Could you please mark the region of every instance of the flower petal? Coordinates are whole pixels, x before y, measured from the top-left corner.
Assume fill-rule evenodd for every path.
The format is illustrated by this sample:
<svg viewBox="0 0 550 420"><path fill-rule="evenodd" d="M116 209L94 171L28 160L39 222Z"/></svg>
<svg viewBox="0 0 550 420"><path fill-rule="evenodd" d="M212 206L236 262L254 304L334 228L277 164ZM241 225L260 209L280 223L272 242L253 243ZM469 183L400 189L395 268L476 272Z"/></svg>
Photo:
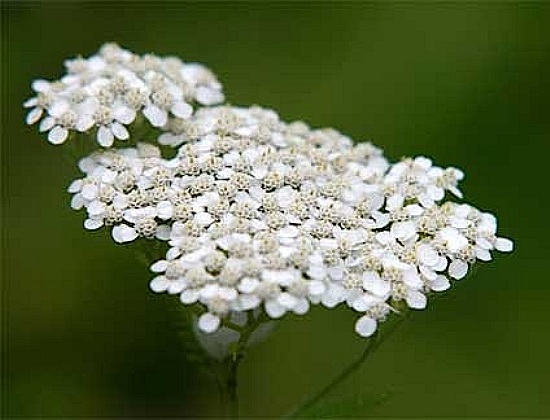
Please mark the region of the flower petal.
<svg viewBox="0 0 550 420"><path fill-rule="evenodd" d="M308 300L304 298L300 299L299 299L298 303L292 308L292 310L295 314L302 315L306 314L309 310L310 309L310 305Z"/></svg>
<svg viewBox="0 0 550 420"><path fill-rule="evenodd" d="M82 179L77 179L71 183L67 190L70 193L77 193L81 191L83 183Z"/></svg>
<svg viewBox="0 0 550 420"><path fill-rule="evenodd" d="M256 288L259 284L259 282L257 279L249 277L244 277L240 282L238 286L238 290L243 293L252 293Z"/></svg>
<svg viewBox="0 0 550 420"><path fill-rule="evenodd" d="M145 116L154 127L161 127L167 124L167 112L154 105L149 105L143 109L143 113Z"/></svg>
<svg viewBox="0 0 550 420"><path fill-rule="evenodd" d="M166 270L168 266L168 262L165 260L159 260L152 264L150 268L152 272L158 273L166 271Z"/></svg>
<svg viewBox="0 0 550 420"><path fill-rule="evenodd" d="M285 292L283 292L278 296L277 301L279 304L288 309L292 309L298 302L298 299L294 296L289 293Z"/></svg>
<svg viewBox="0 0 550 420"><path fill-rule="evenodd" d="M414 290L410 291L409 291L406 297L406 301L409 307L415 309L423 309L425 308L427 304L427 300L426 296L422 293L418 291Z"/></svg>
<svg viewBox="0 0 550 420"><path fill-rule="evenodd" d="M39 125L39 131L42 132L48 131L54 127L56 123L54 118L48 116L41 121Z"/></svg>
<svg viewBox="0 0 550 420"><path fill-rule="evenodd" d="M43 113L43 112L42 108L34 108L27 114L26 119L26 123L27 125L31 125L37 122L41 117Z"/></svg>
<svg viewBox="0 0 550 420"><path fill-rule="evenodd" d="M220 324L220 318L217 316L210 313L206 313L201 315L198 321L198 328L202 331L206 333L210 333L215 331L219 328Z"/></svg>
<svg viewBox="0 0 550 420"><path fill-rule="evenodd" d="M272 299L265 302L265 308L266 312L270 317L275 319L279 318L285 314L286 310L283 306L279 304L276 300Z"/></svg>
<svg viewBox="0 0 550 420"><path fill-rule="evenodd" d="M224 98L223 94L218 90L213 89L202 86L197 87L196 94L195 94L197 102L203 105L212 105L217 104L223 102Z"/></svg>
<svg viewBox="0 0 550 420"><path fill-rule="evenodd" d="M68 135L68 131L66 128L59 126L55 126L49 131L48 136L48 141L51 143L56 145L61 144L67 139Z"/></svg>
<svg viewBox="0 0 550 420"><path fill-rule="evenodd" d="M308 286L309 292L312 295L322 295L326 290L325 284L323 282L316 280L312 280L308 282Z"/></svg>
<svg viewBox="0 0 550 420"><path fill-rule="evenodd" d="M469 267L467 263L461 260L455 260L450 263L450 264L448 268L448 272L451 277L455 279L459 280L465 277L467 273Z"/></svg>
<svg viewBox="0 0 550 420"><path fill-rule="evenodd" d="M84 132L90 130L88 129L92 128L95 122L92 116L88 114L86 114L79 117L75 125L76 130L80 132Z"/></svg>
<svg viewBox="0 0 550 420"><path fill-rule="evenodd" d="M180 295L180 301L185 304L190 304L194 303L198 300L199 296L199 292L195 289L188 289L183 291Z"/></svg>
<svg viewBox="0 0 550 420"><path fill-rule="evenodd" d="M496 239L495 243L495 247L498 251L505 252L510 252L512 251L514 246L513 242L509 239L505 238L500 238L500 237Z"/></svg>
<svg viewBox="0 0 550 420"><path fill-rule="evenodd" d="M128 225L123 224L115 226L112 230L112 236L116 243L123 243L130 242L136 239L138 235L135 229L128 226Z"/></svg>
<svg viewBox="0 0 550 420"><path fill-rule="evenodd" d="M436 292L448 290L450 287L450 283L448 279L444 276L442 275L438 275L434 280L430 282L430 286L431 290L436 291Z"/></svg>
<svg viewBox="0 0 550 420"><path fill-rule="evenodd" d="M355 330L360 336L364 337L368 337L372 335L376 331L377 325L376 320L365 315L357 320L355 324Z"/></svg>
<svg viewBox="0 0 550 420"><path fill-rule="evenodd" d="M174 104L171 109L172 114L180 118L188 119L187 118L191 117L191 116L193 112L193 107L185 102L181 101Z"/></svg>
<svg viewBox="0 0 550 420"><path fill-rule="evenodd" d="M84 228L88 230L95 230L103 226L104 224L103 220L99 219L86 219L84 222Z"/></svg>
<svg viewBox="0 0 550 420"><path fill-rule="evenodd" d="M104 147L111 147L113 144L114 140L114 136L111 130L107 127L102 125L98 129L97 136L97 140L100 145Z"/></svg>
<svg viewBox="0 0 550 420"><path fill-rule="evenodd" d="M121 140L125 140L129 138L129 133L125 126L117 122L112 122L111 127L112 132L117 139Z"/></svg>
<svg viewBox="0 0 550 420"><path fill-rule="evenodd" d="M135 120L136 116L136 111L133 109L129 107L121 105L114 108L113 113L114 118L118 121L126 125L130 124Z"/></svg>
<svg viewBox="0 0 550 420"><path fill-rule="evenodd" d="M158 276L156 277L150 281L149 286L152 291L156 293L159 293L164 292L168 289L170 282L165 276Z"/></svg>
<svg viewBox="0 0 550 420"><path fill-rule="evenodd" d="M86 183L82 188L81 194L85 199L90 200L94 200L97 196L98 190L99 190L97 185L93 183Z"/></svg>

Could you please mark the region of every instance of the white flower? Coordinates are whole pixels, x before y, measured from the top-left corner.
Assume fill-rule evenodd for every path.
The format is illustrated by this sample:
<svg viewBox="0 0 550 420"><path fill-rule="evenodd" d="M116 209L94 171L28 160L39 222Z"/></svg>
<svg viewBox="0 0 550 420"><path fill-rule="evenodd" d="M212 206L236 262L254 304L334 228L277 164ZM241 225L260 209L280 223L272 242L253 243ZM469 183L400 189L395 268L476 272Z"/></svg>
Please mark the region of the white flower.
<svg viewBox="0 0 550 420"><path fill-rule="evenodd" d="M387 211L394 212L402 208L406 200L414 199L425 208L429 208L444 199L446 189L454 195L460 198L463 196L457 187L458 182L464 178L464 174L459 169L453 168L448 168L444 169L433 166L430 159L421 156L413 159L407 158L396 164L392 165L384 180L384 189L388 197L386 207Z"/></svg>
<svg viewBox="0 0 550 420"><path fill-rule="evenodd" d="M69 187L69 192L74 194L71 205L74 209L86 208L88 217L84 223L86 229L97 229L105 225L113 225L112 236L116 243L130 242L140 237L154 237L161 240L169 239L170 228L164 222L172 217L173 209L172 203L167 199L168 192L150 180L155 174L161 171L171 178L169 166L153 155L160 154L158 150L140 145L138 148L120 149L116 151L97 152L81 160L80 166L86 174L85 178L74 181ZM155 168L152 176L149 165Z"/></svg>
<svg viewBox="0 0 550 420"><path fill-rule="evenodd" d="M145 106L143 110L144 115L154 127L162 127L166 125L168 121L168 116L170 111L175 117L186 119L192 115L193 111L193 107L184 100L182 90L177 85L166 82L166 86L152 93L150 101Z"/></svg>
<svg viewBox="0 0 550 420"><path fill-rule="evenodd" d="M469 267L467 263L461 260L454 260L449 264L449 268L448 271L450 276L455 279L459 280L465 277L467 273Z"/></svg>
<svg viewBox="0 0 550 420"><path fill-rule="evenodd" d="M125 244L143 236L168 243L167 257L152 264L151 269L156 275L149 285L154 292L177 294L183 305L200 304L204 311L197 319L197 328L208 335L224 329L224 321L244 312L264 310L269 318L278 319L289 313L306 314L312 305L321 304L330 308L343 304L360 314L354 329L363 337L371 336L390 313L405 305L417 311L426 308L429 294L449 290L452 281L464 278L476 260L489 261L493 250L512 251L512 241L496 236L496 217L465 204L442 202L446 190L458 195L457 183L464 175L454 168L436 168L428 158L418 157L389 165L377 148L367 145L354 146L348 138L332 130L312 130L300 123L286 124L272 111L259 108L212 107L200 109L188 117L180 134L174 133L158 142L179 146L175 158L161 159L160 150L152 145L93 153L78 164L87 176L70 184L73 209L86 208L86 229L96 229L109 224L114 241ZM143 106L158 106L160 119L175 122L177 95L170 93L165 98L147 99ZM157 92L170 87L167 79L146 76Z"/></svg>
<svg viewBox="0 0 550 420"><path fill-rule="evenodd" d="M356 321L355 327L355 331L362 337L368 337L372 335L376 331L377 327L377 321L367 315L364 315Z"/></svg>
<svg viewBox="0 0 550 420"><path fill-rule="evenodd" d="M118 101L109 106L103 105L95 98L89 98L80 108L80 115L76 125L76 129L81 132L86 132L94 126L98 127L96 136L97 142L103 147L110 147L114 144L114 139L125 140L129 139L129 132L125 126L130 124L136 119L136 111Z"/></svg>
<svg viewBox="0 0 550 420"><path fill-rule="evenodd" d="M177 213L183 220L172 223L167 260L178 261L189 271L203 266L211 281L198 285L185 274L184 278L195 286L182 290L181 301L186 304L200 301L207 311L199 320L201 331L214 332L221 326L221 320L233 313L263 307L268 316L277 319L289 312L304 315L312 305L325 301L332 281L343 281L346 268L345 259L336 255L357 252L366 240L366 231L361 227L352 206L341 201L346 183L363 182L357 175L357 166L347 169L346 159L354 155L351 141L337 132L302 130L298 133L295 128L280 121L274 112L256 107L248 108L219 107L198 110L186 126L201 127L186 139L177 156L168 166L175 169L168 194L173 218ZM371 157L376 159L376 168L382 168L379 152L374 148L354 156L365 168L369 166ZM381 195L372 202L373 211L382 207L383 200ZM357 194L363 198L373 194L373 190L364 187ZM381 176L382 169L372 169L369 176ZM349 202L358 202L352 190L347 196ZM176 202L182 191L188 191L183 202ZM176 145L174 138L166 141Z"/></svg>
<svg viewBox="0 0 550 420"><path fill-rule="evenodd" d="M43 115L44 111L48 109L53 102L58 86L47 81L39 79L32 82L32 89L39 94L35 97L28 100L24 103L24 108L31 108L26 117L26 121L27 125L32 125L39 121Z"/></svg>
<svg viewBox="0 0 550 420"><path fill-rule="evenodd" d="M36 80L31 86L38 95L24 102L24 107L30 108L25 121L30 125L40 121L40 131L48 131L48 141L54 144L61 144L66 140L71 131L87 132L93 128L97 129L96 140L103 147L111 147L115 139L124 140L129 138L128 126L132 124L140 113L155 127L164 127L167 123L169 114L181 120L189 119L193 113L193 103L209 106L224 102L221 85L210 71L198 63L187 64L173 57L162 58L150 54L142 56L137 55L123 49L114 44L104 44L98 53L87 58L81 58L65 61L67 73L57 81Z"/></svg>
<svg viewBox="0 0 550 420"><path fill-rule="evenodd" d="M286 278L295 274L284 262L269 255L267 263L277 265L277 271L264 271L265 275L252 279L243 279L239 285L240 299L249 299L253 308L263 299L268 314L275 319L290 311L305 312L310 304L322 303L330 308L344 301L353 309L367 314L355 325L362 336L373 334L377 324L391 309L391 301L404 300L412 309L424 309L428 303L426 293L447 290L450 286L449 278L463 278L473 257L482 257L480 249L491 248L510 249L510 244L505 240L497 240L490 220L485 217L472 238L471 223L464 222L468 216L458 205L448 203L440 207L436 204L443 199L445 189L458 196L457 182L464 176L461 172L452 168L445 170L433 167L428 159L421 158L401 163L391 168L387 177L365 176L369 163L349 162L346 174L338 177L344 188L336 187L337 182L303 182L314 194L300 195L294 187L284 186L285 172L299 162L311 179L312 165L306 161L278 162L268 148L261 152L250 150L242 152L249 173L244 192L234 191L230 197L238 203L228 206L233 221L244 218L249 234L265 231L277 234L253 241L255 252L267 252L278 243L279 255L300 267L299 277L305 275L319 285L319 294L292 293ZM222 160L228 167L220 170L219 179L229 179L240 170L243 160L240 153L232 152ZM277 133L271 136L275 146L285 148L289 141ZM216 141L205 136L205 143L196 149L211 152ZM304 241L310 245L302 251L296 247ZM240 133L252 133L254 129L237 128ZM364 180L362 176L385 186L379 187ZM255 217L267 211L265 222ZM230 122L225 114L219 119ZM351 159L352 153L346 151L346 158ZM303 199L308 206L300 204ZM296 276L294 282L301 283Z"/></svg>
<svg viewBox="0 0 550 420"><path fill-rule="evenodd" d="M468 245L468 241L466 237L460 233L458 229L451 227L444 227L439 233L438 238L442 240L446 247L451 253L455 253L463 249Z"/></svg>
<svg viewBox="0 0 550 420"><path fill-rule="evenodd" d="M199 329L206 333L210 333L215 331L219 328L221 320L219 316L207 312L200 316L198 321L198 325Z"/></svg>
<svg viewBox="0 0 550 420"><path fill-rule="evenodd" d="M355 325L355 329L356 333L362 337L369 337L373 335L376 330L378 326L378 322L384 320L392 308L388 305L374 300L370 300L369 304L366 305L365 314L356 321Z"/></svg>
<svg viewBox="0 0 550 420"><path fill-rule="evenodd" d="M48 110L48 116L41 121L39 128L41 132L48 131L48 141L53 144L62 144L67 138L70 130L74 128L77 121L78 115L71 107L69 103L63 100L58 100L52 104L52 105Z"/></svg>

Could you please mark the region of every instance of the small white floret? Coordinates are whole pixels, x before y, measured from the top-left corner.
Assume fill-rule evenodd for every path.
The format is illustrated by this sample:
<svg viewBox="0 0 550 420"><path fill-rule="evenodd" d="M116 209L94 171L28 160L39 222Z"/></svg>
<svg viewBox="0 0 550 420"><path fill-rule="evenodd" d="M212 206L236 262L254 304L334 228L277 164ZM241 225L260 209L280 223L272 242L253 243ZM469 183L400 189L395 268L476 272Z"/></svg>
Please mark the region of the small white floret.
<svg viewBox="0 0 550 420"><path fill-rule="evenodd" d="M220 324L220 318L217 316L210 313L205 313L199 317L198 326L200 330L206 333L211 333L215 331L219 328Z"/></svg>
<svg viewBox="0 0 550 420"><path fill-rule="evenodd" d="M355 324L355 330L360 336L364 337L368 337L372 335L376 331L377 325L377 321L372 318L365 315L357 320Z"/></svg>

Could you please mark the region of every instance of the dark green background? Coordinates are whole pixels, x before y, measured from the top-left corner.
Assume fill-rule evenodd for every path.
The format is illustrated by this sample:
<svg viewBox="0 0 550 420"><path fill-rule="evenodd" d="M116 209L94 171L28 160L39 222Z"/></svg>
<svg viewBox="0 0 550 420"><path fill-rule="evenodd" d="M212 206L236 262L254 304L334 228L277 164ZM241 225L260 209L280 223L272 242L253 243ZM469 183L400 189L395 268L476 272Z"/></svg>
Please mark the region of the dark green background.
<svg viewBox="0 0 550 420"><path fill-rule="evenodd" d="M373 140L393 161L404 155L426 154L442 165L460 166L467 175L462 187L469 203L498 214L501 235L515 238L516 251L482 267L402 328L349 381L335 391L316 412L324 415L425 416L550 416L549 367L548 186L550 167L550 3L476 2L407 2L334 4L176 3L3 3L3 89L2 113L4 339L3 416L197 416L217 413L215 386L184 360L167 309L178 302L148 292L148 269L137 264L132 252L99 233L88 233L82 228L83 214L71 211L66 186L79 173L58 147L48 144L35 128L25 127L21 103L31 94L30 81L36 77L55 78L61 74L63 58L94 53L102 42L112 40L138 53L153 52L205 63L218 74L232 103L246 105L255 103L277 109L285 119L302 119L314 126L332 126L359 140ZM349 311L315 309L307 317L284 320L269 339L254 349L242 367L242 411L246 416L279 415L331 378L365 345L353 332L354 315Z"/></svg>

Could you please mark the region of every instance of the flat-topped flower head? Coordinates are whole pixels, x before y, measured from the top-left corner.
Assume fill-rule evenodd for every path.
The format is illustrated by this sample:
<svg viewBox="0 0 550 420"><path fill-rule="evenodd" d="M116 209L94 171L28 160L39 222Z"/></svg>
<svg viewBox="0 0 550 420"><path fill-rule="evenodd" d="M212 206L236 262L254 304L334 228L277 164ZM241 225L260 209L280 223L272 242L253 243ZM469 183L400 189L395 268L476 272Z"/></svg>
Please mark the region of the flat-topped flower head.
<svg viewBox="0 0 550 420"><path fill-rule="evenodd" d="M288 313L305 314L313 303L330 308L343 304L362 314L355 326L357 334L366 337L375 333L378 323L405 306L414 309L425 309L429 294L450 289L451 281L463 279L475 260L489 261L493 250L507 252L513 249L512 241L496 236L496 218L469 205L443 201L447 191L459 196L458 181L464 176L459 169L434 167L428 158L418 157L389 165L379 149L367 143L354 146L350 139L331 129L312 130L302 123L285 124L273 111L257 107L241 108L223 106L201 109L186 121L192 136L166 132L158 141L177 148L176 157L163 160L158 147L140 143L138 147L96 152L79 162L86 176L71 185L73 209L85 207L88 215L84 225L89 230L111 225L113 239L119 243L131 242L142 236L168 242L169 249L164 259L154 262L150 268L158 275L149 283L153 292L177 294L184 305L199 303L206 309L196 325L204 332L216 331L234 314L262 308L274 320Z"/></svg>
<svg viewBox="0 0 550 420"><path fill-rule="evenodd" d="M159 274L150 284L153 291L179 294L183 304L202 303L207 310L197 324L205 332L215 331L229 314L263 307L270 318L279 318L288 312L305 314L312 303L320 303L333 277L341 280L340 255L350 251L368 236L368 229L360 225L353 209L355 201L376 191L375 181L380 181L388 166L379 149L371 145L354 146L350 139L331 129L312 130L301 122L289 124L282 122L274 111L260 108L215 107L201 109L184 124L184 129L162 134L158 143L179 147L178 155L169 162L176 172L171 187L180 189L178 196L185 195L186 200L171 205L184 208L181 219L173 222L166 259L153 264L152 269ZM332 265L324 265L333 241L336 245ZM173 266L178 266L177 276L171 275ZM360 184L366 192L351 187Z"/></svg>
<svg viewBox="0 0 550 420"><path fill-rule="evenodd" d="M160 57L150 54L139 56L114 44L104 44L97 53L87 58L81 57L65 61L66 72L58 81L35 80L31 86L37 95L24 103L25 108L30 108L25 121L30 125L40 122L39 130L48 133L48 141L54 144L60 144L66 141L70 132L94 132L98 143L104 147L112 146L115 139L124 140L129 138L128 128L141 114L153 127L165 127L169 117L185 120L193 114L195 107L215 105L224 101L221 84L210 70L198 63L186 63L175 57Z"/></svg>
<svg viewBox="0 0 550 420"><path fill-rule="evenodd" d="M168 242L169 248L165 258L152 264L151 269L158 274L149 284L153 291L180 295L181 302L187 305L199 302L206 309L196 325L204 332L215 332L231 314L263 308L269 317L277 319L289 312L305 314L312 304L321 304L330 308L343 303L362 314L355 327L358 334L368 336L375 332L379 322L404 306L414 309L426 308L428 294L448 290L452 280L462 279L476 260L489 261L493 250L511 251L513 242L496 236L496 218L465 204L441 203L447 191L459 196L458 182L464 175L456 168L443 169L433 166L429 158L419 157L389 165L379 149L367 143L355 147L350 139L333 130L312 130L302 123L285 124L273 111L257 107L241 108L223 106L200 110L185 123L192 128L193 137L167 132L158 141L178 148L175 158L162 160L158 147L142 144L139 149L99 152L80 162L87 177L72 184L73 207L86 207L88 215L85 225L89 229L113 224L112 237L119 243L130 242L139 237L153 237Z"/></svg>

